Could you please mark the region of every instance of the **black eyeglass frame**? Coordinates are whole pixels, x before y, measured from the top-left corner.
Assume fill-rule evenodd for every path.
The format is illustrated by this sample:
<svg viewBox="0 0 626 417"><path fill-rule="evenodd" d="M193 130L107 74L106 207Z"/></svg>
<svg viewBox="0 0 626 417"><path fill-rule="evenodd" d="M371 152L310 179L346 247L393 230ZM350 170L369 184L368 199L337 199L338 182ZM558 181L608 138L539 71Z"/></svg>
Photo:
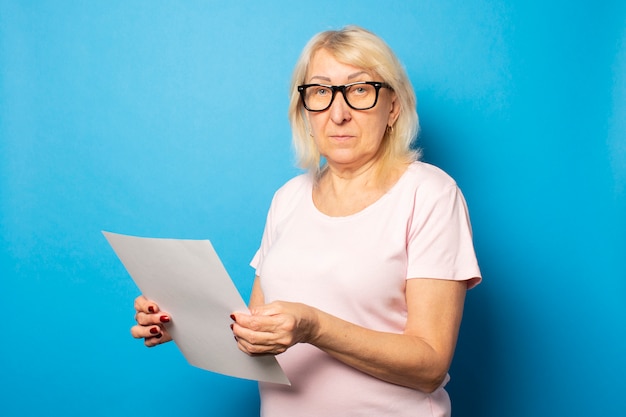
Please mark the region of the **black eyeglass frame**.
<svg viewBox="0 0 626 417"><path fill-rule="evenodd" d="M381 88L393 89L390 85L384 82L370 81L362 81L341 85L335 85L337 86L322 84L304 84L297 87L302 103L306 110L313 112L321 112L326 110L331 107L332 103L333 103L337 92L341 92L346 103L349 107L355 110L368 110L376 106L379 96L379 92ZM374 102L370 107L360 108L354 107L349 101L346 96L346 89L355 85L361 85L365 84L374 86L376 94ZM309 87L316 87L314 86L328 88L332 90L332 95L329 104L325 108L317 110L310 109L306 104L305 95L306 89Z"/></svg>

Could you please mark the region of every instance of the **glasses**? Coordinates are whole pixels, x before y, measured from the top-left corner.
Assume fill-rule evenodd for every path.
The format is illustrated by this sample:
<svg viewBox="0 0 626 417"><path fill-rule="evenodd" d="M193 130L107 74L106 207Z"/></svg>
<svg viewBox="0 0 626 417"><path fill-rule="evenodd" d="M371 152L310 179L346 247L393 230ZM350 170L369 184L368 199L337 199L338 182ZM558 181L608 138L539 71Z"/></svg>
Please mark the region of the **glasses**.
<svg viewBox="0 0 626 417"><path fill-rule="evenodd" d="M378 98L380 89L385 88L392 89L389 84L382 82L358 82L336 86L320 84L308 84L297 86L304 106L308 111L319 112L326 110L331 106L338 91L341 92L347 105L354 110L367 110L372 108L376 105Z"/></svg>

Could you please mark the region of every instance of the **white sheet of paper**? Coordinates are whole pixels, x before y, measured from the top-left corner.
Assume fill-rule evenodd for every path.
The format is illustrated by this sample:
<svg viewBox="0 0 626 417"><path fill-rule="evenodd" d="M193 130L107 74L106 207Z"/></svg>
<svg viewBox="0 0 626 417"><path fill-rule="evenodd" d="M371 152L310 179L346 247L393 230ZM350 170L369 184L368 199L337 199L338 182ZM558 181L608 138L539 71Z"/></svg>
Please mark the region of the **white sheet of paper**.
<svg viewBox="0 0 626 417"><path fill-rule="evenodd" d="M240 378L291 385L274 356L249 356L239 350L230 329L230 314L235 311L249 311L209 240L184 240L136 237L102 231L104 235L138 287L146 297L156 302L161 310L168 313L172 320L168 325L168 331L190 365L214 372Z"/></svg>

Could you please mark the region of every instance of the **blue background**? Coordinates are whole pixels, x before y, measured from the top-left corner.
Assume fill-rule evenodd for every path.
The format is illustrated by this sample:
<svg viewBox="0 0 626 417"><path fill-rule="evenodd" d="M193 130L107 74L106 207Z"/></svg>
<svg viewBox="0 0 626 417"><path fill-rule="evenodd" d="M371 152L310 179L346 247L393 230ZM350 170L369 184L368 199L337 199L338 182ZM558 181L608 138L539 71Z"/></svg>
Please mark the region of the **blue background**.
<svg viewBox="0 0 626 417"><path fill-rule="evenodd" d="M247 264L258 245L272 192L295 173L287 114L289 77L302 46L316 32L355 23L375 31L392 46L406 66L418 96L425 160L443 168L457 180L468 199L484 283L470 292L449 388L456 417L626 415L626 2L620 1L470 0L265 2L223 1L0 1L0 305L2 329L0 345L0 416L128 416L132 415L253 416L259 412L256 383L212 374L189 366L173 344L150 350L128 335L133 321L132 301L139 292L99 231L104 230L145 236L211 239L245 299L249 294L254 271Z"/></svg>

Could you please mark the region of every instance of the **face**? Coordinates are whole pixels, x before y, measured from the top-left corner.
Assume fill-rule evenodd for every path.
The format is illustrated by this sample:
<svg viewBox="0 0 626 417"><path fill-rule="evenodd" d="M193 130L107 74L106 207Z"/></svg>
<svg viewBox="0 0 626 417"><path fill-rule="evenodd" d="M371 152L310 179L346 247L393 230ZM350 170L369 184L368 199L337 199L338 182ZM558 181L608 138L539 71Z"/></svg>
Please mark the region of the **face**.
<svg viewBox="0 0 626 417"><path fill-rule="evenodd" d="M334 100L330 108L321 112L306 112L311 131L320 154L324 156L331 168L357 170L362 167L376 162L381 143L387 126L393 124L399 115L399 104L392 90L385 88L380 88L378 101L374 108L367 110L353 110L346 103L341 93L337 92ZM306 83L316 83L332 85L341 85L361 81L383 81L379 77L360 68L338 62L332 55L322 48L313 55L307 72Z"/></svg>

